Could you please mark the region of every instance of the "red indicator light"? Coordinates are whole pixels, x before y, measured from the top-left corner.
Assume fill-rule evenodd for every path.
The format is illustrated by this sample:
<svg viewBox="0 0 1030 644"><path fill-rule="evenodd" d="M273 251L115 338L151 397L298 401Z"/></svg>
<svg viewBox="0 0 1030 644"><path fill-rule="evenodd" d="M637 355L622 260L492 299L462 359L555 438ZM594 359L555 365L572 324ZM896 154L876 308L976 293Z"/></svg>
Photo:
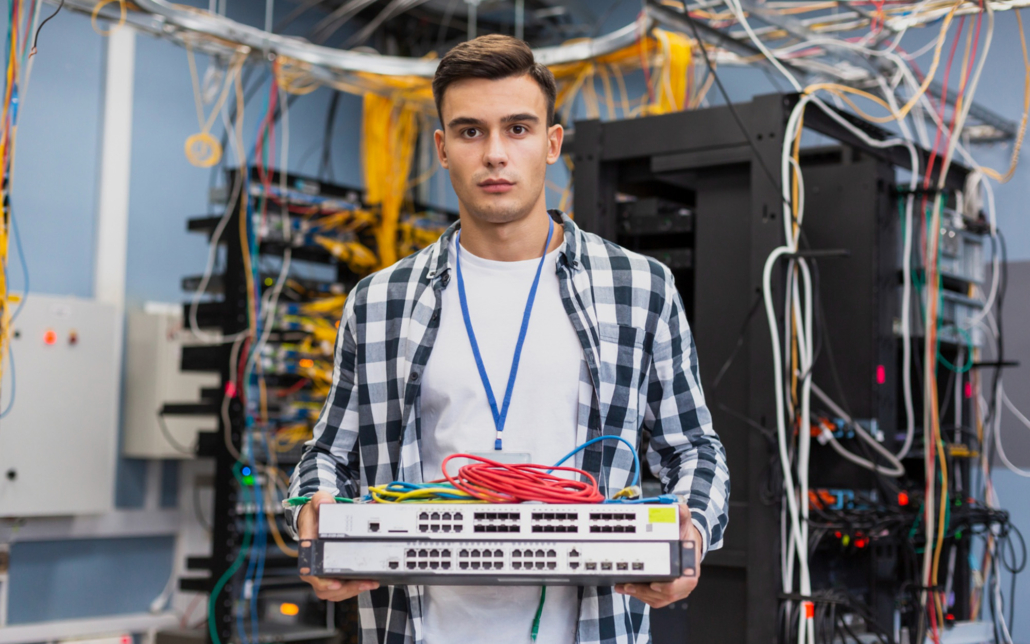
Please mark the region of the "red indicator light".
<svg viewBox="0 0 1030 644"><path fill-rule="evenodd" d="M973 393L971 381L967 381L964 386L964 392L965 398L972 398L972 393Z"/></svg>
<svg viewBox="0 0 1030 644"><path fill-rule="evenodd" d="M899 506L907 506L909 502L909 496L907 492L902 491L898 493L898 502Z"/></svg>
<svg viewBox="0 0 1030 644"><path fill-rule="evenodd" d="M231 382L227 382L225 386L225 395L230 398L235 398L237 390L235 384Z"/></svg>
<svg viewBox="0 0 1030 644"><path fill-rule="evenodd" d="M886 380L886 374L884 365L878 365L876 370L876 374L877 384L881 385L885 384Z"/></svg>
<svg viewBox="0 0 1030 644"><path fill-rule="evenodd" d="M52 329L47 329L44 333L43 338L44 344L49 345L54 345L57 340L57 333Z"/></svg>
<svg viewBox="0 0 1030 644"><path fill-rule="evenodd" d="M814 618L814 602L805 602L806 618L810 619Z"/></svg>

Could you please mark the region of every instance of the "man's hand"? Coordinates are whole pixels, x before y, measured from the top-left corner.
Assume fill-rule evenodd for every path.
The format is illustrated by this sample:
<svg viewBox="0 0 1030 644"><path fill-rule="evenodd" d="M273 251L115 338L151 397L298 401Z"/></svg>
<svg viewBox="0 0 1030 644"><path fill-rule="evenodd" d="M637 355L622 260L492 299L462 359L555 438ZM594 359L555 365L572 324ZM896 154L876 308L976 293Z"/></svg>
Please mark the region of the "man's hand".
<svg viewBox="0 0 1030 644"><path fill-rule="evenodd" d="M653 608L661 608L687 597L698 584L700 573L699 567L694 567L694 577L681 577L670 582L643 584L620 584L615 587L616 592L630 595L639 599ZM691 521L691 516L687 505L680 504L680 541L694 541L696 552L700 558L702 544L702 540L698 531Z"/></svg>
<svg viewBox="0 0 1030 644"><path fill-rule="evenodd" d="M306 576L301 575L301 579L311 585L319 599L331 601L342 601L356 596L361 592L378 588L379 582L368 580L354 580L348 581ZM319 506L325 503L335 503L334 495L321 491L314 494L310 502L303 506L298 516L298 535L300 540L309 539L316 539L318 535L318 520Z"/></svg>

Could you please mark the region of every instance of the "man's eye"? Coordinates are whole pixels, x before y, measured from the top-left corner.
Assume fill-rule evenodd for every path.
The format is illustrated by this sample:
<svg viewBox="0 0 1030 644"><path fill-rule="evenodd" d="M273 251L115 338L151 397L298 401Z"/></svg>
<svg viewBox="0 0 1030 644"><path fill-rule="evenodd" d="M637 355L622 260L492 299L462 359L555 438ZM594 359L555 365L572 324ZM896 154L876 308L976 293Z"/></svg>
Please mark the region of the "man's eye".
<svg viewBox="0 0 1030 644"><path fill-rule="evenodd" d="M512 129L513 133L518 134L516 135L524 134L528 131L526 127L522 125L515 125Z"/></svg>
<svg viewBox="0 0 1030 644"><path fill-rule="evenodd" d="M467 137L474 137L477 133L478 135L478 130L475 128L469 128L464 131L464 135Z"/></svg>

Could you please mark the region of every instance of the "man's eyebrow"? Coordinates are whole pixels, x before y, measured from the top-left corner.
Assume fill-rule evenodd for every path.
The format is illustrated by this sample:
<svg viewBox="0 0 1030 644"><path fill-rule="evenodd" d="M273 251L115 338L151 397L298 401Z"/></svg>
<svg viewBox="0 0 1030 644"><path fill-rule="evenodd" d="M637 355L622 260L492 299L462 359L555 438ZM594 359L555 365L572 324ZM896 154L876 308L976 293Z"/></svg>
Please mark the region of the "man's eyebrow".
<svg viewBox="0 0 1030 644"><path fill-rule="evenodd" d="M535 115L530 113L520 113L506 116L501 119L501 123L510 123L519 121L538 122L539 118Z"/></svg>
<svg viewBox="0 0 1030 644"><path fill-rule="evenodd" d="M458 117L448 122L447 127L450 128L468 125L482 126L486 123L480 119L472 117Z"/></svg>

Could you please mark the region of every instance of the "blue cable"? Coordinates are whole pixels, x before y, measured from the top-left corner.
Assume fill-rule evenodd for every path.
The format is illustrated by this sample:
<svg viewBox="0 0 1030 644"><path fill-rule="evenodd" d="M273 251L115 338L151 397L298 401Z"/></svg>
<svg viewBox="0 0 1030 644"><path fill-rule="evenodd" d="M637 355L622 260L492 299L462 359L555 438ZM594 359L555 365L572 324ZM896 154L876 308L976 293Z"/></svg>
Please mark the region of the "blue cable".
<svg viewBox="0 0 1030 644"><path fill-rule="evenodd" d="M604 440L617 440L626 444L632 452L634 460L634 477L630 485L635 486L639 483L641 468L639 457L636 447L626 439L619 436L605 435L589 440L568 453L554 465L555 469L567 460L582 450L591 445Z"/></svg>
<svg viewBox="0 0 1030 644"><path fill-rule="evenodd" d="M255 644L259 641L258 606L258 597L263 579L267 540L267 528L264 516L264 501L258 476L255 474L255 495L258 500L255 517L258 525L257 564L252 580L251 595L251 641ZM256 467L253 451L251 449L251 461ZM266 450L268 444L266 438Z"/></svg>
<svg viewBox="0 0 1030 644"><path fill-rule="evenodd" d="M8 344L8 355L10 364L11 382L11 396L7 406L0 414L0 419L6 417L13 407L16 390L16 378L15 363L13 355L13 347Z"/></svg>
<svg viewBox="0 0 1030 644"><path fill-rule="evenodd" d="M24 280L24 292L21 300L18 306L12 315L11 322L13 323L20 313L26 302L29 292L30 285L28 268L25 254L23 250L16 218L12 209L10 212L10 220L14 235L15 242L23 272Z"/></svg>

